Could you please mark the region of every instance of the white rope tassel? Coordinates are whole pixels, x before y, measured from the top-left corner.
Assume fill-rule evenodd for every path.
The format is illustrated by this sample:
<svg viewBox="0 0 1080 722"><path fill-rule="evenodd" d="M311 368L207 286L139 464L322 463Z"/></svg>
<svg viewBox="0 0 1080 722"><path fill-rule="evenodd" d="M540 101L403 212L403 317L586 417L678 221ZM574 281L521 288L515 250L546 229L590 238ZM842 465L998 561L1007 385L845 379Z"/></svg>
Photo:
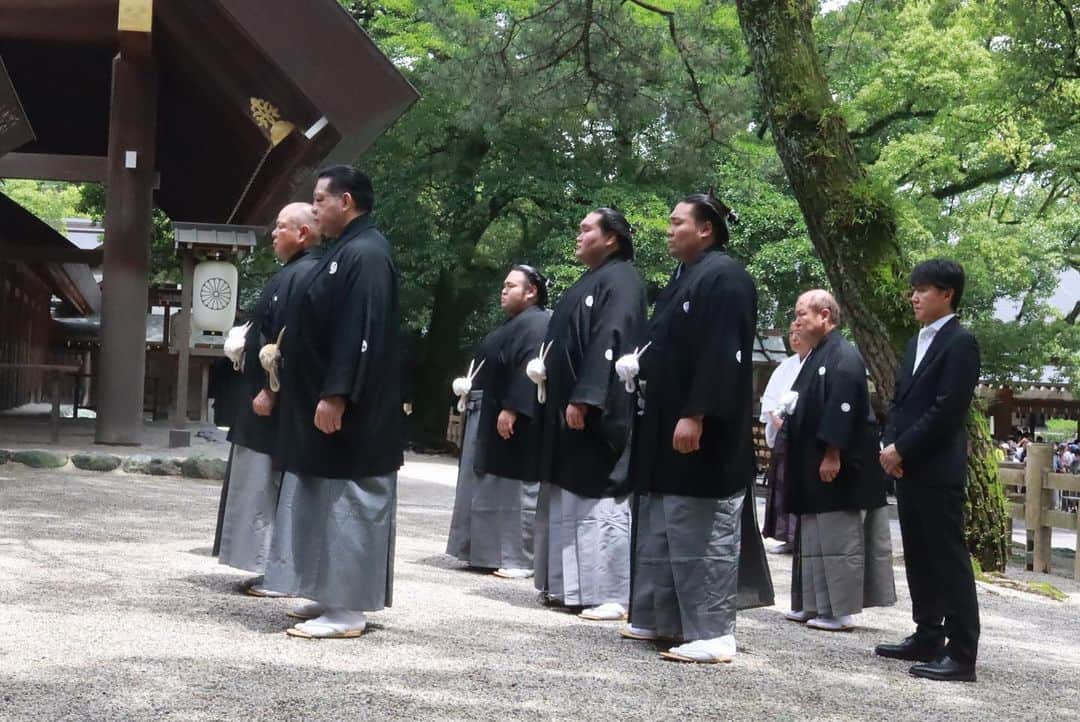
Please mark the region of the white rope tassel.
<svg viewBox="0 0 1080 722"><path fill-rule="evenodd" d="M230 329L226 337L224 344L224 352L227 358L232 361L234 370L239 371L243 370L245 357L244 352L246 335L253 322L248 322L241 326L236 326Z"/></svg>
<svg viewBox="0 0 1080 722"><path fill-rule="evenodd" d="M624 383L625 390L629 393L633 393L636 389L635 379L640 374L640 366L639 361L640 357L651 345L651 341L641 348L635 348L632 353L626 354L619 358L615 365L615 370L616 374Z"/></svg>
<svg viewBox="0 0 1080 722"><path fill-rule="evenodd" d="M279 347L285 331L284 326L280 331L275 343L265 345L260 349L259 356L260 363L269 376L270 390L276 393L280 388L280 382L278 372L278 367L281 355Z"/></svg>
<svg viewBox="0 0 1080 722"><path fill-rule="evenodd" d="M480 371L485 363L486 359L482 359L479 364L474 367L475 359L470 361L470 363L466 376L456 378L452 384L453 393L459 397L457 408L460 413L464 413L466 406L467 398L471 390L473 381Z"/></svg>
<svg viewBox="0 0 1080 722"><path fill-rule="evenodd" d="M537 386L537 399L540 404L544 404L547 398L546 389L546 358L554 342L552 341L545 345L542 343L539 350L539 355L528 363L526 373L530 380L534 382Z"/></svg>

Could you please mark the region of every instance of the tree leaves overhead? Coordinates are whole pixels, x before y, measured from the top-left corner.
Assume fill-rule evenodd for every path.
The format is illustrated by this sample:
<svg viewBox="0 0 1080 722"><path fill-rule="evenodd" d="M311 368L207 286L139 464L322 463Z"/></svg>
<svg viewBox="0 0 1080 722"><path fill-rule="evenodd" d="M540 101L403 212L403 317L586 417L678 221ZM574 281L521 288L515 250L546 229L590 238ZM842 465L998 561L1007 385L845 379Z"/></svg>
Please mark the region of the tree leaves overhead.
<svg viewBox="0 0 1080 722"><path fill-rule="evenodd" d="M934 255L951 255L964 263L969 272L966 311L983 343L988 377L999 379L1040 380L1046 367L1056 367L1061 380L1077 381L1073 374L1080 345L1061 312L1046 305L1064 269L1080 267L1080 129L1080 67L1077 63L1076 4L1054 0L971 3L939 0L932 2L856 2L818 19L817 30L828 63L831 85L838 93L860 155L876 182L893 186L901 247L912 261Z"/></svg>
<svg viewBox="0 0 1080 722"><path fill-rule="evenodd" d="M498 318L495 290L509 263L526 260L547 268L557 294L580 272L572 253L577 222L591 207L616 204L637 228L638 266L651 285L662 284L672 265L665 251L666 212L687 192L714 187L743 217L732 238L732 252L746 262L761 290L760 326L786 328L798 292L827 283L767 131L734 3L702 0L553 0L512 2L397 0L344 3L425 96L363 161L379 183L381 222L401 250L409 322L430 344L454 346L455 355L438 363L455 364ZM1034 376L1053 364L1071 379L1079 346L1068 319L1046 305L1064 268L1080 265L1080 212L1075 187L1080 177L1080 100L1074 6L1062 0L993 0L976 4L954 0L852 0L816 17L816 35L832 89L869 176L864 192L893 208L902 257L908 265L931 255L953 255L969 267L967 315L978 329L992 375ZM896 299L907 292L902 280L885 273L875 294ZM462 320L439 331L431 323L441 307ZM1010 304L1023 311L1006 322L994 317ZM427 372L448 376L431 355Z"/></svg>

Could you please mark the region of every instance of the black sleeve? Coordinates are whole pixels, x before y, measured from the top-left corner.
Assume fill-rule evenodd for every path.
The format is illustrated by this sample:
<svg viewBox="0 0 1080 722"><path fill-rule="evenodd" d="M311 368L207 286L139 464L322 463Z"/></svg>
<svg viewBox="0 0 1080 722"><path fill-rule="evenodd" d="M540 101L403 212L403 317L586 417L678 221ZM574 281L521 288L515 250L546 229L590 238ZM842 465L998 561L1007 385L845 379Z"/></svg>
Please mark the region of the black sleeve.
<svg viewBox="0 0 1080 722"><path fill-rule="evenodd" d="M538 338L524 329L522 333L517 335L509 342L504 350L502 361L505 365L506 377L500 407L530 418L538 418L540 411L537 396L536 386L527 376L526 367L530 360L536 357L543 338L542 333Z"/></svg>
<svg viewBox="0 0 1080 722"><path fill-rule="evenodd" d="M626 279L612 278L597 294L590 320L589 340L583 351L578 377L569 399L570 403L586 404L602 409L606 408L609 389L614 372L614 363L620 356L633 350L635 339L641 338L644 319L644 301L640 282L635 277L631 283Z"/></svg>
<svg viewBox="0 0 1080 722"><path fill-rule="evenodd" d="M683 418L701 415L726 418L737 410L736 396L743 363L752 364L752 345L747 337L746 318L753 319L756 312L756 300L735 280L722 273L717 275L690 299L691 322L698 333L690 374L689 394L681 413Z"/></svg>
<svg viewBox="0 0 1080 722"><path fill-rule="evenodd" d="M360 398L367 384L380 383L371 370L384 367L379 363L390 350L382 347L382 341L391 337L385 328L393 302L394 271L388 260L375 253L356 253L338 262L346 267L328 357L327 374L319 397L343 396L354 402Z"/></svg>
<svg viewBox="0 0 1080 722"><path fill-rule="evenodd" d="M834 366L826 367L828 377L825 381L825 394L817 436L818 440L827 446L836 448L842 451L850 449L860 438L860 430L867 422L869 396L865 365L854 348L843 352Z"/></svg>

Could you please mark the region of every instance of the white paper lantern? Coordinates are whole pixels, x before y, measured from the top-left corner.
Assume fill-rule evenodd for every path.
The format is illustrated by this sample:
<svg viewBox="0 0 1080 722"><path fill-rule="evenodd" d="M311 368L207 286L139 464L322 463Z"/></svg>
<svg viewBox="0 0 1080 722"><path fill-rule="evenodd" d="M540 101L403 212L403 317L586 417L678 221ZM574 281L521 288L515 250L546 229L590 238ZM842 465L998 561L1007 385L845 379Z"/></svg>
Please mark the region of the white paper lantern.
<svg viewBox="0 0 1080 722"><path fill-rule="evenodd" d="M193 289L193 326L210 331L226 332L234 325L237 305L238 285L238 272L234 264L218 261L205 261L197 265L194 270Z"/></svg>

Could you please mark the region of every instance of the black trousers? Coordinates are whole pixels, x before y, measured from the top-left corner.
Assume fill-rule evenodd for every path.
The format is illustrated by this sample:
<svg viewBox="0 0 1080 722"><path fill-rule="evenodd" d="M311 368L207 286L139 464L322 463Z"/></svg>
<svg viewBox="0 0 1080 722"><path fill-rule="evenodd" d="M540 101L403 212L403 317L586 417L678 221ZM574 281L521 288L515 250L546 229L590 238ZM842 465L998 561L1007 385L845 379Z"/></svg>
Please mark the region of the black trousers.
<svg viewBox="0 0 1080 722"><path fill-rule="evenodd" d="M903 543L906 572L913 608L913 619L916 625L915 638L921 643L936 645L946 640L946 653L961 664L974 664L976 660L980 625L973 571L964 535L964 515L965 493L962 487L928 486L920 480L899 479L897 485L898 512Z"/></svg>

